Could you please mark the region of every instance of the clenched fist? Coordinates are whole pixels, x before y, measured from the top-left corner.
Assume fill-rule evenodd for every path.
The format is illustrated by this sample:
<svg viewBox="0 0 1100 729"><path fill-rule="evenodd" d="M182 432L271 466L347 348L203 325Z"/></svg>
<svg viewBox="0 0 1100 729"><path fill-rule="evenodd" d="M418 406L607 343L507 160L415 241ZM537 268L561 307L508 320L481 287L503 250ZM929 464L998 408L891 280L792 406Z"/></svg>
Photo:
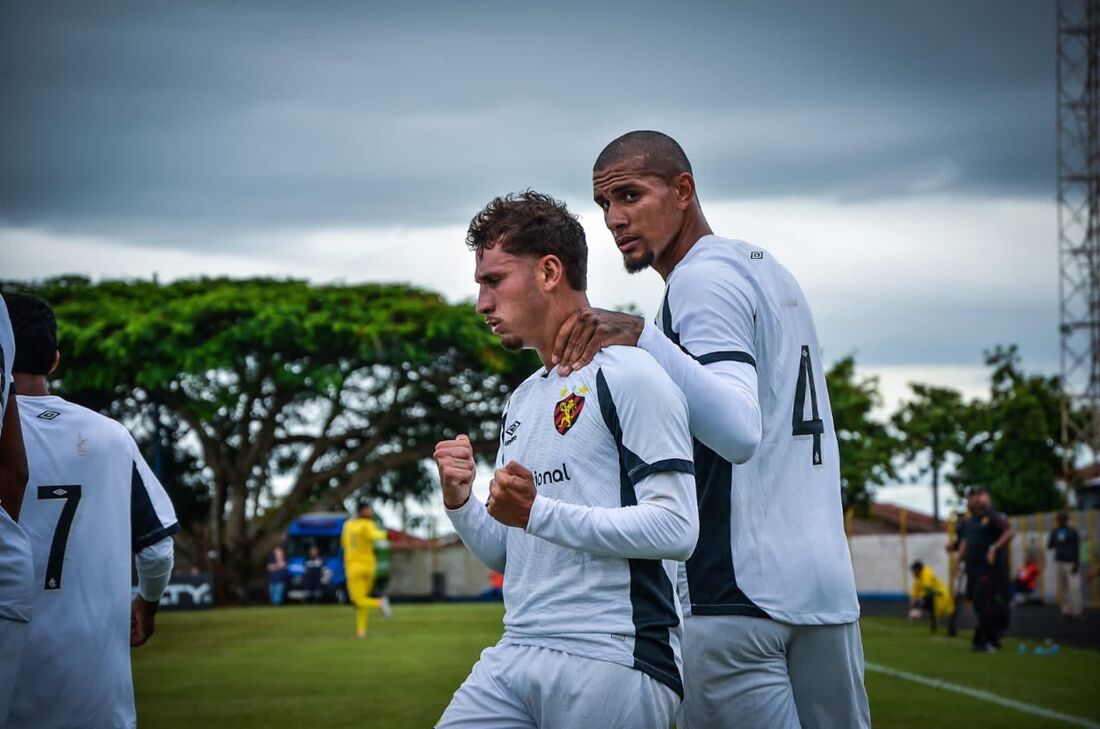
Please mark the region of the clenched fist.
<svg viewBox="0 0 1100 729"><path fill-rule="evenodd" d="M506 466L495 471L493 479L490 483L490 496L487 506L489 514L498 521L506 525L525 529L528 524L532 505L537 494L532 473L522 465L511 460Z"/></svg>
<svg viewBox="0 0 1100 729"><path fill-rule="evenodd" d="M433 456L436 462L442 487L444 506L449 509L456 509L464 505L469 498L476 469L472 446L467 435L459 435L453 440L447 440L437 443Z"/></svg>

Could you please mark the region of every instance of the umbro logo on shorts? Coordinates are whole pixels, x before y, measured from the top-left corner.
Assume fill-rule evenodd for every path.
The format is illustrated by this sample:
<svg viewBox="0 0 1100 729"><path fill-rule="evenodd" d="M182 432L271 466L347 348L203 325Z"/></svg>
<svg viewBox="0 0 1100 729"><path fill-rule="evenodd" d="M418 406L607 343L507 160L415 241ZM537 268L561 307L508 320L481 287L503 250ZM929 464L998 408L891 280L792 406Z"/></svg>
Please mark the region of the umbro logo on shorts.
<svg viewBox="0 0 1100 729"><path fill-rule="evenodd" d="M42 419L48 420L52 420L58 417L61 413L57 411L50 410L46 410L41 413L35 417Z"/></svg>
<svg viewBox="0 0 1100 729"><path fill-rule="evenodd" d="M750 251L750 260L762 260L764 256L763 251L757 251Z"/></svg>

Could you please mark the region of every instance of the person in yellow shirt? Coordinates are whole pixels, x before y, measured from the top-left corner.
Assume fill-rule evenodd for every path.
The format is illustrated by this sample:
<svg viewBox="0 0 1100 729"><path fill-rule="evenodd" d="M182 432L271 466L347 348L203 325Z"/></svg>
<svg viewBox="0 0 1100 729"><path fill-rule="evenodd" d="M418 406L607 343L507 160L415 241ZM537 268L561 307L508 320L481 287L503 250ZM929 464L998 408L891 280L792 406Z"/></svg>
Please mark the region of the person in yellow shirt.
<svg viewBox="0 0 1100 729"><path fill-rule="evenodd" d="M921 609L929 611L933 633L936 631L938 619L949 617L955 610L954 597L949 590L931 568L918 560L912 563L911 570L914 579L911 586L910 615L914 616L914 611L919 620Z"/></svg>
<svg viewBox="0 0 1100 729"><path fill-rule="evenodd" d="M375 524L372 506L366 502L360 502L357 507L357 516L346 521L342 530L341 539L349 599L355 607L356 613L357 636L362 639L366 637L369 609L378 608L387 619L391 614L388 597L376 598L371 597L377 569L374 543L387 538L387 533Z"/></svg>

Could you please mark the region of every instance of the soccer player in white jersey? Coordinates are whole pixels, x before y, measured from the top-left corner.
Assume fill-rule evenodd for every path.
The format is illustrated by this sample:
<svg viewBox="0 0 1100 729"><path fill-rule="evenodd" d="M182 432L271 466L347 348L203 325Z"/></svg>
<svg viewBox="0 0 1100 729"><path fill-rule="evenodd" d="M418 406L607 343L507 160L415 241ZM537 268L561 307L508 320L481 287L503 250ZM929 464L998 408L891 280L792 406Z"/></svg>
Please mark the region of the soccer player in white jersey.
<svg viewBox="0 0 1100 729"><path fill-rule="evenodd" d="M28 473L11 370L15 355L15 343L5 302L0 298L0 727L4 727L15 685L19 665L28 634L33 598L33 572L30 543L17 523Z"/></svg>
<svg viewBox="0 0 1100 729"><path fill-rule="evenodd" d="M136 721L130 666L130 647L141 645L153 634L156 609L174 564L172 535L179 527L167 494L148 468L129 432L119 423L49 393L48 378L60 361L55 317L47 303L27 294L7 296L17 348L14 370L30 474L20 519L32 545L35 575L33 617L6 729L47 729L80 725L107 729L135 727ZM136 554L138 596L131 602L131 554Z"/></svg>
<svg viewBox="0 0 1100 729"><path fill-rule="evenodd" d="M684 646L686 694L678 726L683 729L869 726L855 583L844 532L837 443L815 327L805 298L793 276L761 247L714 236L702 212L688 159L675 141L659 132L631 132L607 145L593 167L593 193L630 273L653 267L667 284L656 325L626 314L581 308L568 319L556 338L553 357L564 377L607 345L634 345L650 353L683 391L689 404L700 515L700 542L681 575L680 594L686 616Z"/></svg>
<svg viewBox="0 0 1100 729"><path fill-rule="evenodd" d="M649 355L635 348L611 347L564 379L541 367L513 392L503 418L497 460L487 505L470 497L475 468L471 443L465 435L438 444L435 452L447 513L463 541L486 566L504 574L505 632L499 644L485 650L437 724L447 729L497 727L665 729L671 727L682 693L680 646L681 616L674 592L676 563L692 554L698 531L686 405L683 396ZM587 248L582 227L561 203L536 192L495 198L471 223L466 242L476 253L477 309L507 349L534 348L546 365L557 328L576 307L586 305Z"/></svg>

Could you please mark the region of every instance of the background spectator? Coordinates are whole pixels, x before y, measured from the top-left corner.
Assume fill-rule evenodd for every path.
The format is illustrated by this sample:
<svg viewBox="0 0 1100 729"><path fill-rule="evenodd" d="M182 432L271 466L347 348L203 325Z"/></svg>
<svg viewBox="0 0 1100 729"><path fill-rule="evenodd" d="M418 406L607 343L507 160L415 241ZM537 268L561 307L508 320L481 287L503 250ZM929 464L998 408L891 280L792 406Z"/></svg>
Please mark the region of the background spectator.
<svg viewBox="0 0 1100 729"><path fill-rule="evenodd" d="M1061 512L1056 516L1057 526L1050 532L1047 547L1054 551L1057 585L1058 592L1063 596L1061 609L1063 617L1070 619L1076 619L1081 616L1083 611L1081 587L1079 575L1080 541L1078 530L1068 524L1068 513Z"/></svg>
<svg viewBox="0 0 1100 729"><path fill-rule="evenodd" d="M282 604L285 596L285 592L289 574L283 546L276 546L267 564L270 602L276 607Z"/></svg>

